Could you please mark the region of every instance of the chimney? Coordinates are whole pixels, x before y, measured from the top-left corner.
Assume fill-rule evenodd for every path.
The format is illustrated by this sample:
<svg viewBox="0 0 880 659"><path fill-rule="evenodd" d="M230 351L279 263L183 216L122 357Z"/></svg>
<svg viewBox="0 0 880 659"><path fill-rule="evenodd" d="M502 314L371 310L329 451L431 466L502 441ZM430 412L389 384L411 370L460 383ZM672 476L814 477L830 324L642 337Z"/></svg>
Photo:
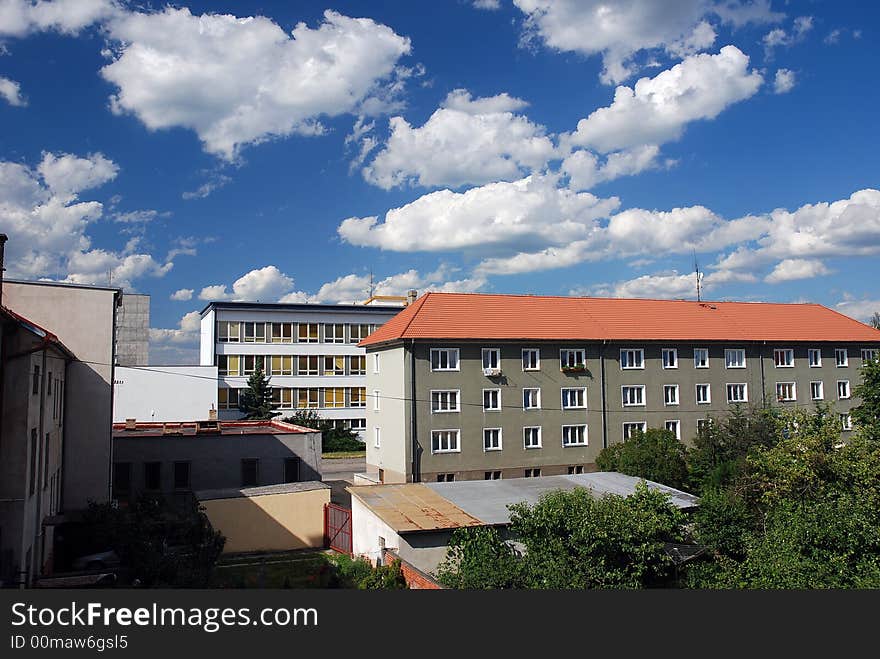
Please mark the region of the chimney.
<svg viewBox="0 0 880 659"><path fill-rule="evenodd" d="M407 306L415 302L418 296L418 290L412 289L407 292Z"/></svg>
<svg viewBox="0 0 880 659"><path fill-rule="evenodd" d="M2 306L2 294L3 278L3 274L5 270L4 263L5 242L9 239L5 233L0 233L0 306Z"/></svg>
<svg viewBox="0 0 880 659"><path fill-rule="evenodd" d="M211 421L217 421L218 419L218 414L217 410L213 408L213 404L212 406L208 413L208 420Z"/></svg>

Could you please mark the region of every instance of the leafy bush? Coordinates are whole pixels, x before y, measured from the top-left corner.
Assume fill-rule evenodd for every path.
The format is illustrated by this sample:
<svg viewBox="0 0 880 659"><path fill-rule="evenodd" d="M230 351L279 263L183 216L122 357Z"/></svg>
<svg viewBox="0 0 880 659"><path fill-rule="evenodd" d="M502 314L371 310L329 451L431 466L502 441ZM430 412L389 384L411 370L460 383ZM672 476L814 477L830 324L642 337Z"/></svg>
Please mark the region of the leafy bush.
<svg viewBox="0 0 880 659"><path fill-rule="evenodd" d="M645 432L638 431L629 439L622 443L612 445L602 450L597 457L596 464L599 469L605 471L615 471L653 481L680 489L686 488L688 481L688 473L686 459L686 448L670 430L650 428Z"/></svg>
<svg viewBox="0 0 880 659"><path fill-rule="evenodd" d="M349 428L336 428L331 420L324 419L313 410L301 410L288 417L282 421L322 431L322 452L327 453L349 451L365 451L365 444L357 438L357 434Z"/></svg>

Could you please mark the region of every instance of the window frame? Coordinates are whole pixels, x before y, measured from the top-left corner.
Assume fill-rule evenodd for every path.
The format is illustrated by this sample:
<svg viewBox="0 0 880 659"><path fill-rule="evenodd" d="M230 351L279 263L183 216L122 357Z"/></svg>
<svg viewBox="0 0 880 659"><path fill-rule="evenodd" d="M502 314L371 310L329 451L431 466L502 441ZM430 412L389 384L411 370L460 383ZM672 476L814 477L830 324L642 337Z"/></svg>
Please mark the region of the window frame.
<svg viewBox="0 0 880 659"><path fill-rule="evenodd" d="M619 356L620 370L644 370L645 368L644 348L621 348L619 351ZM630 353L639 355L639 365L624 365L625 360L628 364ZM624 355L628 356L624 360Z"/></svg>
<svg viewBox="0 0 880 659"><path fill-rule="evenodd" d="M661 365L663 370L667 370L678 369L678 361L677 348L661 348ZM667 354L672 354L672 363L669 365L667 358Z"/></svg>
<svg viewBox="0 0 880 659"><path fill-rule="evenodd" d="M523 426L522 439L523 437L523 446L524 450L534 450L543 448L542 426ZM537 444L530 446L527 443L527 430L537 431Z"/></svg>
<svg viewBox="0 0 880 659"><path fill-rule="evenodd" d="M541 387L524 387L522 390L523 394L522 399L523 411L529 411L538 410L542 409L541 396ZM526 398L526 392L537 392L535 397L536 401L536 406L526 406L527 399Z"/></svg>
<svg viewBox="0 0 880 659"><path fill-rule="evenodd" d="M816 401L825 400L824 395L824 381L820 380L821 381L810 381L810 393L812 401ZM814 396L814 385L819 385L818 389L819 393L818 397Z"/></svg>
<svg viewBox="0 0 880 659"><path fill-rule="evenodd" d="M670 419L664 421L664 429L671 432L674 432L677 440L681 441L681 423L680 419ZM674 431L669 428L669 424L675 424L675 429Z"/></svg>
<svg viewBox="0 0 880 659"><path fill-rule="evenodd" d="M745 403L749 402L748 389L748 383L725 383L726 388L727 400L727 404ZM732 399L730 395L731 393L731 387L743 387L743 399Z"/></svg>
<svg viewBox="0 0 880 659"><path fill-rule="evenodd" d="M501 388L483 388L482 391L482 399L483 408L482 408L484 412L495 411L502 411L501 392ZM486 407L486 396L487 392L497 392L497 407Z"/></svg>
<svg viewBox="0 0 880 659"><path fill-rule="evenodd" d="M346 323L325 323L323 325L324 334L322 343L338 345L346 343ZM337 335L337 329L341 329L341 337ZM331 335L328 331L328 328L333 328Z"/></svg>
<svg viewBox="0 0 880 659"><path fill-rule="evenodd" d="M627 428L631 428L634 426L638 426L638 428L644 434L647 430L647 421L623 421L622 424L622 437L624 441L629 440L632 436L632 431L627 435Z"/></svg>
<svg viewBox="0 0 880 659"><path fill-rule="evenodd" d="M576 369L580 365L586 368L586 348L561 348L559 353L560 371L565 371L565 369ZM564 354L569 358L573 353L575 356L574 360L568 360L568 358L564 364L563 359ZM580 360L576 357L580 354Z"/></svg>
<svg viewBox="0 0 880 659"><path fill-rule="evenodd" d="M313 355L309 354L303 355L296 355L296 375L302 377L315 377L319 376L321 368L321 362L320 355ZM304 359L307 367L305 370L300 367ZM311 368L311 363L314 359L314 369Z"/></svg>
<svg viewBox="0 0 880 659"><path fill-rule="evenodd" d="M853 430L852 418L850 412L844 413L839 413L839 417L841 424L841 431L846 432Z"/></svg>
<svg viewBox="0 0 880 659"><path fill-rule="evenodd" d="M482 443L484 452L495 452L503 450L503 429L500 427L489 427L482 429ZM487 431L497 431L497 447L487 447L486 435Z"/></svg>
<svg viewBox="0 0 880 659"><path fill-rule="evenodd" d="M747 366L746 348L725 348L725 369L745 369ZM734 365L730 365L729 354L736 353L742 356L741 362Z"/></svg>
<svg viewBox="0 0 880 659"><path fill-rule="evenodd" d="M482 369L496 369L501 370L501 348L490 348L481 348L481 359ZM490 357L489 362L493 361L490 356L494 355L496 365L486 365L486 358L488 354Z"/></svg>
<svg viewBox="0 0 880 659"><path fill-rule="evenodd" d="M773 358L774 360L775 368L794 368L795 366L794 348L774 348ZM780 363L778 356L779 354L786 355L790 355L790 363Z"/></svg>
<svg viewBox="0 0 880 659"><path fill-rule="evenodd" d="M876 361L880 355L880 349L876 348L861 348L860 351L861 360L863 365L871 361Z"/></svg>
<svg viewBox="0 0 880 659"><path fill-rule="evenodd" d="M704 405L711 404L711 383L695 383L695 398L696 404L700 405ZM706 394L706 399L701 401L699 393L701 387L705 387Z"/></svg>
<svg viewBox="0 0 880 659"><path fill-rule="evenodd" d="M777 402L797 402L797 389L796 382L792 381L785 381L783 382L775 382L775 393ZM781 398L779 394L780 386L787 387L785 386L791 385L792 397L790 398Z"/></svg>
<svg viewBox="0 0 880 659"><path fill-rule="evenodd" d="M663 398L665 407L674 406L680 406L680 384L663 384ZM674 402L668 402L666 394L668 388L675 392L675 398Z"/></svg>
<svg viewBox="0 0 880 659"><path fill-rule="evenodd" d="M562 444L563 448L576 447L583 447L589 445L588 430L588 424L584 423L582 424L564 424L561 426L562 430ZM582 429L583 441L575 442L566 442L566 430L573 428Z"/></svg>
<svg viewBox="0 0 880 659"><path fill-rule="evenodd" d="M269 330L267 338L267 342L274 344L290 344L294 343L293 328L294 323L290 322L268 322ZM275 329L277 325L279 328L279 334L276 341ZM285 335L285 326L289 332Z"/></svg>
<svg viewBox="0 0 880 659"><path fill-rule="evenodd" d="M646 399L646 385L641 384L637 385L631 385L621 385L621 395L622 407L626 408L629 407L646 407L647 402ZM627 403L626 390L636 390L641 392L641 397L640 395L641 402L631 403Z"/></svg>
<svg viewBox="0 0 880 659"><path fill-rule="evenodd" d="M846 368L849 366L848 357L848 348L835 348L835 364L837 368ZM843 361L841 364L840 358L841 352L843 355Z"/></svg>
<svg viewBox="0 0 880 659"><path fill-rule="evenodd" d="M540 371L541 365L540 348L523 348L521 351L522 372L529 372ZM536 366L526 368L526 353L534 353Z"/></svg>
<svg viewBox="0 0 880 659"><path fill-rule="evenodd" d="M837 400L849 400L852 396L852 389L850 385L850 381L848 379L844 380L837 380ZM846 385L844 387L846 395L841 395L841 385Z"/></svg>
<svg viewBox="0 0 880 659"><path fill-rule="evenodd" d="M588 408L587 393L587 387L561 387L561 410L575 410L586 409ZM570 404L566 405L566 392L581 392L582 404L572 405Z"/></svg>
<svg viewBox="0 0 880 659"><path fill-rule="evenodd" d="M442 347L430 348L429 359L430 368L431 372L459 372L461 367L460 348ZM439 368L440 360L438 356L438 367L434 368L434 353L439 354L444 352L454 352L455 356L455 368ZM449 362L449 355L447 355L447 365Z"/></svg>
<svg viewBox="0 0 880 659"><path fill-rule="evenodd" d="M297 331L295 339L295 343L300 343L311 344L320 342L320 323L303 323L297 322ZM315 329L314 338L310 330L310 329L313 325ZM306 330L305 335L305 339L303 339L303 332L301 331L304 327Z"/></svg>
<svg viewBox="0 0 880 659"><path fill-rule="evenodd" d="M706 369L710 368L710 357L708 348L694 348L694 369ZM699 354L705 354L705 363L698 363L697 358Z"/></svg>
<svg viewBox="0 0 880 659"><path fill-rule="evenodd" d="M432 389L430 392L430 404L431 414L438 414L457 413L461 412L461 398L460 389ZM443 395L446 395L447 403L450 397L454 398L455 408L442 409L442 405ZM435 395L438 396L436 401L438 405L435 410Z"/></svg>
<svg viewBox="0 0 880 659"><path fill-rule="evenodd" d="M431 429L431 454L454 453L461 453L461 430L449 428L447 429ZM439 433L455 433L455 448L444 449L440 448L435 449L435 436Z"/></svg>
<svg viewBox="0 0 880 659"><path fill-rule="evenodd" d="M808 364L809 368L822 368L822 354L820 348L808 348ZM814 364L813 355L817 356L817 359Z"/></svg>

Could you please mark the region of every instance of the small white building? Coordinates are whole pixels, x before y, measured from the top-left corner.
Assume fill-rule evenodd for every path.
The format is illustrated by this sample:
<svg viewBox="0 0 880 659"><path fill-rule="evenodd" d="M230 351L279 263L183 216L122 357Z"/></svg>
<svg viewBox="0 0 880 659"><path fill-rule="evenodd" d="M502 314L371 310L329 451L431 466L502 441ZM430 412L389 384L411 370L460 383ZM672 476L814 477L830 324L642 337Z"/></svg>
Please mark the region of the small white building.
<svg viewBox="0 0 880 659"><path fill-rule="evenodd" d="M117 366L115 370L113 423L120 423L132 418L140 422L160 422L209 419L211 409L217 411L217 388L218 372L216 366L197 366Z"/></svg>

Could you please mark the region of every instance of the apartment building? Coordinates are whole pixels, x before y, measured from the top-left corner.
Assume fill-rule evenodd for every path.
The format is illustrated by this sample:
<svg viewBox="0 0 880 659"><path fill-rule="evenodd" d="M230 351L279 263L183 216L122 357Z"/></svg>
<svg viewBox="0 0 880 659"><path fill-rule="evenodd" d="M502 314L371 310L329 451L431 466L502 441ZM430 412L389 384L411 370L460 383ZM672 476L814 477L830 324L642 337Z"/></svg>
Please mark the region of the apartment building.
<svg viewBox="0 0 880 659"><path fill-rule="evenodd" d="M366 425L366 352L358 343L400 312L400 305L353 305L275 304L235 302L212 302L202 310L200 350L200 364L217 366L219 382L217 399L220 419L233 420L241 417L238 407L240 392L247 387L247 380L260 361L270 381L276 407L284 414L300 409L314 410L322 417L362 433Z"/></svg>
<svg viewBox="0 0 880 659"><path fill-rule="evenodd" d="M667 428L689 443L700 425L738 405L771 403L784 407L809 406L828 401L836 408L844 435L853 428L849 411L858 402L852 397L862 362L880 355L880 332L820 305L682 301L427 293L359 344L367 349L367 479L382 482L473 480L583 473L595 469L595 458L603 447L626 440L636 429Z"/></svg>
<svg viewBox="0 0 880 659"><path fill-rule="evenodd" d="M65 401L68 366L75 357L56 335L13 311L0 306L0 439L0 586L30 585L52 559L54 526L44 524L45 519L60 511L65 433Z"/></svg>

